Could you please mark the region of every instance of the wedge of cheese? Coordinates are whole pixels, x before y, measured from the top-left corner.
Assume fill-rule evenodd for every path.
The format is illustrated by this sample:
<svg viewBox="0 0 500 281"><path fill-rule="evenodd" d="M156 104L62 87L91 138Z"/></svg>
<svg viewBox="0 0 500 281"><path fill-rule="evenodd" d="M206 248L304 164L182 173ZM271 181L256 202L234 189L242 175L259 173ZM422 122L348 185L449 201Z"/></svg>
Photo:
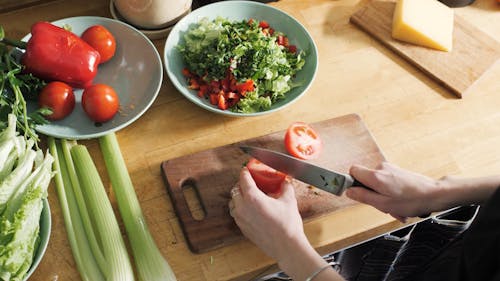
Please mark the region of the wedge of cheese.
<svg viewBox="0 0 500 281"><path fill-rule="evenodd" d="M453 43L453 34L454 14L452 9L436 0L398 0L394 13L392 29L392 37L396 39L410 43L427 47L443 51L451 51Z"/></svg>

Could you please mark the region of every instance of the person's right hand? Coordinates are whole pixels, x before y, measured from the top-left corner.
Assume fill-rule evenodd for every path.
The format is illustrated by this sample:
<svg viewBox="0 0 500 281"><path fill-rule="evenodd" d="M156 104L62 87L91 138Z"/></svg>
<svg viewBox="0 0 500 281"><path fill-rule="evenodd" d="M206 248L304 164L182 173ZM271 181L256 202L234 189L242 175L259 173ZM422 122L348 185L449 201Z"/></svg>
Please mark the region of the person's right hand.
<svg viewBox="0 0 500 281"><path fill-rule="evenodd" d="M436 210L436 201L440 200L434 196L440 188L438 181L422 175L408 171L387 162L384 162L375 169L371 169L358 165L353 165L350 170L350 174L359 181L372 189L372 190L360 187L351 187L346 191L346 195L352 199L367 204L371 205L384 213L388 213L397 219L404 222L406 218L430 213Z"/></svg>

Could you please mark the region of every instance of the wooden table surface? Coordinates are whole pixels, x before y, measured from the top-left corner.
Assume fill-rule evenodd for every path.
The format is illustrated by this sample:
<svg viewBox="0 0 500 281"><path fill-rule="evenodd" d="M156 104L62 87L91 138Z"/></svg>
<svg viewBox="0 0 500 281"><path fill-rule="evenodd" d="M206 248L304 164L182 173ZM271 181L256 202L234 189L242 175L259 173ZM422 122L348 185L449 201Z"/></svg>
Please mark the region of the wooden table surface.
<svg viewBox="0 0 500 281"><path fill-rule="evenodd" d="M185 99L173 86L166 75L158 97L150 109L138 120L117 134L132 179L149 226L157 243L179 280L249 280L258 275L275 269L275 262L247 240L202 254L192 254L187 246L160 173L161 161L282 130L294 121L315 122L352 113L359 114L388 160L408 169L436 178L446 175L481 176L500 172L500 64L496 63L463 99L458 98L349 22L349 17L369 0L282 0L270 4L287 12L299 20L313 36L319 50L319 71L313 84L306 95L289 107L273 114L252 118L231 118L208 112ZM305 230L312 244L323 254L339 249L402 226L390 217L368 206L358 205L305 223ZM30 25L37 20L51 21L67 17L87 15L110 17L108 1L96 0L83 1L69 0L27 1L29 5L1 10L0 22L9 37L21 38L29 32ZM31 280L80 280L68 243L55 190L51 187L49 195L52 212L53 228L47 252ZM476 0L472 6L456 8L455 12L490 36L500 42L500 6L493 0ZM89 147L100 171L105 175L96 140L81 141ZM161 55L165 40L155 40L155 44ZM15 2L1 0L10 5ZM107 187L108 180L103 176Z"/></svg>

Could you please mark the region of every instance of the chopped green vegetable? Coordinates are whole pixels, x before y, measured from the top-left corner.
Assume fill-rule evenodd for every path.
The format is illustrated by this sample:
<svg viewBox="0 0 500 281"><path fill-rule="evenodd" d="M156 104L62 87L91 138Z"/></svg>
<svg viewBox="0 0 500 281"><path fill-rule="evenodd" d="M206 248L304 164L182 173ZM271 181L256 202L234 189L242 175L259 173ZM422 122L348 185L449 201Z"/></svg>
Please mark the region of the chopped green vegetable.
<svg viewBox="0 0 500 281"><path fill-rule="evenodd" d="M26 142L23 137L18 137L16 129L16 117L9 113L7 126L0 134L0 149L2 157L6 160L1 167L0 190L0 280L22 280L31 266L35 252L39 244L40 219L43 208L43 201L47 196L47 189L53 175L52 170L53 157L47 152L44 157L42 150L33 150L34 141L29 138Z"/></svg>
<svg viewBox="0 0 500 281"><path fill-rule="evenodd" d="M229 70L238 82L243 82L249 79L254 81L255 87L254 92L247 92L231 110L244 113L256 112L269 109L274 102L285 98L287 92L297 85L292 82L292 78L304 66L304 51L288 48L288 38L282 33L271 28L262 28L261 24L255 20L230 21L220 16L213 20L204 18L186 32L183 43L177 46L184 60L189 71L207 81L221 81L226 77Z"/></svg>
<svg viewBox="0 0 500 281"><path fill-rule="evenodd" d="M111 133L104 136L99 139L102 152L114 192L117 200L120 213L123 220L132 249L137 270L142 280L157 281L163 280L168 281L177 280L171 268L160 252L148 228L135 192L135 190L129 175L115 134Z"/></svg>

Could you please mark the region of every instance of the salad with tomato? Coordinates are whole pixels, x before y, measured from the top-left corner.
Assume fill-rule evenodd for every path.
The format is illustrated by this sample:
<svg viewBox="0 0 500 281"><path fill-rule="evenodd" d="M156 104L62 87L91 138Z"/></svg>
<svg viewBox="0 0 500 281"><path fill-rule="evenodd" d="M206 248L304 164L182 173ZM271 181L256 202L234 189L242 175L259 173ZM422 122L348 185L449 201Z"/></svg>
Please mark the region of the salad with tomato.
<svg viewBox="0 0 500 281"><path fill-rule="evenodd" d="M209 100L214 105L223 110L228 110L241 113L250 113L264 111L270 108L273 103L284 98L293 87L299 86L292 80L296 73L303 68L305 53L289 42L287 35L275 30L264 20L259 21L254 19L235 21L231 21L220 16L213 20L204 18L186 32L184 36L185 42L177 46L186 64L183 73L188 81L189 88L197 91L198 96Z"/></svg>

